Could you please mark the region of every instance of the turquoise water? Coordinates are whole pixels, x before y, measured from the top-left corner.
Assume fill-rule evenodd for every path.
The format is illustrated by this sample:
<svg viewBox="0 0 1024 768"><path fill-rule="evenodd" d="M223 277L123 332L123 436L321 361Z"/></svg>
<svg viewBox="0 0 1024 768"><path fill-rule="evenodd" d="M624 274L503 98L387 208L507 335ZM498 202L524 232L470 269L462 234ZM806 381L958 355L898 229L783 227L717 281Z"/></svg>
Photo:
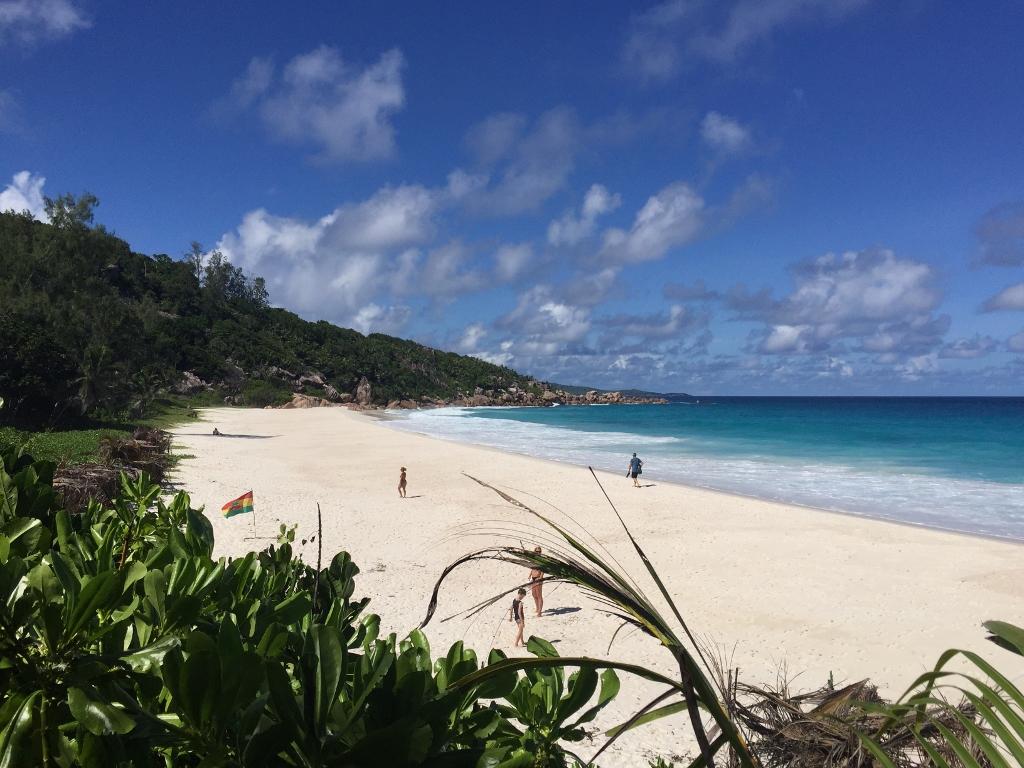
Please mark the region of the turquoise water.
<svg viewBox="0 0 1024 768"><path fill-rule="evenodd" d="M444 409L416 412L394 423L401 428L552 459L624 471L629 454L635 450L645 461L644 478L679 482L770 499L948 529L1024 540L1024 398L702 398L699 404L533 408Z"/></svg>

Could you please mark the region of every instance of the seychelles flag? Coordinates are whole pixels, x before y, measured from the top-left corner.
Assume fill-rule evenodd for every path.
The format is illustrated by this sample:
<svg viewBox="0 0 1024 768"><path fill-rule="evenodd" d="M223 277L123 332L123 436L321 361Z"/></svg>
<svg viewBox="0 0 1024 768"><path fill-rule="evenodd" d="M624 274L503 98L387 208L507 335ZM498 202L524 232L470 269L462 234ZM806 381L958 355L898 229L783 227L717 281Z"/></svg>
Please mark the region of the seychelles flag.
<svg viewBox="0 0 1024 768"><path fill-rule="evenodd" d="M250 491L222 506L222 513L225 518L229 518L236 515L250 513L254 513L253 498L253 492Z"/></svg>

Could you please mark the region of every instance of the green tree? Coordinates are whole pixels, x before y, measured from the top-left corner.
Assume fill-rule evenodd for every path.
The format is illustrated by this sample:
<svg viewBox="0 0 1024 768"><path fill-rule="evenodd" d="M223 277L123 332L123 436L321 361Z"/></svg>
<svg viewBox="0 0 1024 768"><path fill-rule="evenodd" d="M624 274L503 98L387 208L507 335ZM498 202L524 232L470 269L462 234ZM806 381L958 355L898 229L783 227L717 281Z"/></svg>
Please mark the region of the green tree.
<svg viewBox="0 0 1024 768"><path fill-rule="evenodd" d="M77 197L70 194L61 195L55 198L45 197L45 212L52 225L60 229L88 228L94 220L94 209L99 203L98 197L87 192Z"/></svg>

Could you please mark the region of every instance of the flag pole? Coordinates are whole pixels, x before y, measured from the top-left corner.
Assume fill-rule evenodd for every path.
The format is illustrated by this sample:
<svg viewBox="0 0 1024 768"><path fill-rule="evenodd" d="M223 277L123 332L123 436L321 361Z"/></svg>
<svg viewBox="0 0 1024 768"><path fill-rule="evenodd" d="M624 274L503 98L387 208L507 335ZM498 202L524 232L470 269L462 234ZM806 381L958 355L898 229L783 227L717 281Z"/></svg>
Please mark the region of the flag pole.
<svg viewBox="0 0 1024 768"><path fill-rule="evenodd" d="M253 537L255 540L257 536L256 521L255 504L253 503L252 521L253 531ZM252 493L252 491L249 492Z"/></svg>

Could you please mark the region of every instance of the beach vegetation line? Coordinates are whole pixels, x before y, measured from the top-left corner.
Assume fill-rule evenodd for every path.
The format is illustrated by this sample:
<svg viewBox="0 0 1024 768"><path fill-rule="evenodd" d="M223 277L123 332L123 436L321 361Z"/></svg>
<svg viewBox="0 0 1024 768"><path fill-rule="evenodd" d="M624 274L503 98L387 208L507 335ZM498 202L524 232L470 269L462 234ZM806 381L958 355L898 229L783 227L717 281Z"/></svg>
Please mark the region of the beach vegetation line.
<svg viewBox="0 0 1024 768"><path fill-rule="evenodd" d="M367 611L369 599L354 596L358 568L345 551L310 566L294 553L287 528L276 545L235 558L215 558L213 525L182 491L168 498L147 474L121 475L115 497L72 514L53 485L54 463L9 450L0 461L0 766L412 766L497 768L590 766L617 735L658 718L680 714L692 725L700 751L686 766L967 766L1007 768L1024 755L1024 694L998 667L973 654L949 652L896 703L865 700L864 688L838 690L809 710L799 698L771 695L773 709L752 703L748 691L718 674L637 541L632 543L656 589L654 601L625 570L552 520L541 518L565 541L563 549L538 553L513 546L468 554L448 570L484 557L537 566L552 580L578 587L623 622L653 637L671 653L679 674L667 675L628 662L559 655L551 643L531 637L526 658L508 658L496 649L483 658L459 641L436 659L423 630L380 636L380 618ZM617 693L622 675L634 675L661 685L665 692L601 740L591 724ZM990 623L988 628L1002 648L1024 652L1023 631L1009 624ZM976 672L956 677L947 667L955 656L967 657ZM825 741L834 751L818 762L806 762L809 745ZM965 703L948 704L941 688L962 691ZM502 491L497 492L527 514L540 515ZM436 589L426 622L436 610Z"/></svg>

